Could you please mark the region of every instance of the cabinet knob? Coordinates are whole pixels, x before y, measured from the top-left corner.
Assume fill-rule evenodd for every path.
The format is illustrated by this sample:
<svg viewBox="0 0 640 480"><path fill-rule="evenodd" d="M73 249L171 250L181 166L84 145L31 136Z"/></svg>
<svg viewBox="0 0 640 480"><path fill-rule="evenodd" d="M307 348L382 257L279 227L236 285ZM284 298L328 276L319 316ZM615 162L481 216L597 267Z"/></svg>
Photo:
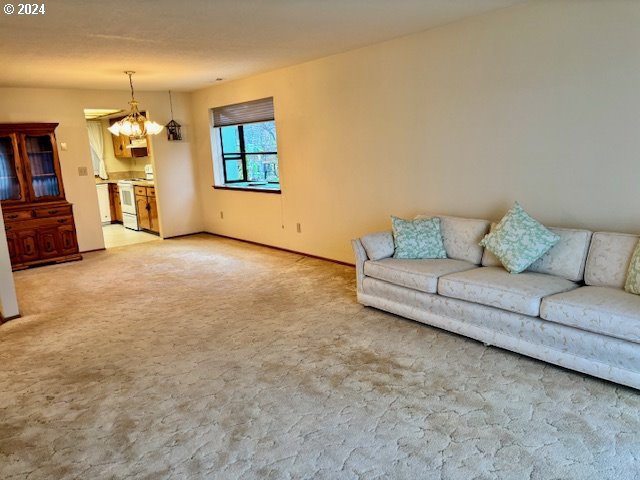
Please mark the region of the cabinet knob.
<svg viewBox="0 0 640 480"><path fill-rule="evenodd" d="M57 214L60 211L58 210L50 210L49 209L48 214L53 215Z"/></svg>
<svg viewBox="0 0 640 480"><path fill-rule="evenodd" d="M8 231L12 230L12 227L10 226L5 226L5 230Z"/></svg>
<svg viewBox="0 0 640 480"><path fill-rule="evenodd" d="M18 218L18 214L9 214L11 215L7 215L8 220L9 219L13 219Z"/></svg>
<svg viewBox="0 0 640 480"><path fill-rule="evenodd" d="M67 219L58 219L57 222L61 224L66 223L67 221Z"/></svg>

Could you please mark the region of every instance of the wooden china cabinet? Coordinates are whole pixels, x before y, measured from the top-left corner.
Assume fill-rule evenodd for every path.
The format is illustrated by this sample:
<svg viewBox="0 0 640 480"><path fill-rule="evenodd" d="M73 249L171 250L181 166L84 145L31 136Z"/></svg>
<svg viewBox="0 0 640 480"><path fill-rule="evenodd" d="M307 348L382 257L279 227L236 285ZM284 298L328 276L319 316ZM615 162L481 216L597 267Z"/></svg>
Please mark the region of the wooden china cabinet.
<svg viewBox="0 0 640 480"><path fill-rule="evenodd" d="M58 123L17 123L15 124L0 124L0 197L11 262L14 271L45 263L70 261L82 259L78 249L72 206L65 198L54 131Z"/></svg>

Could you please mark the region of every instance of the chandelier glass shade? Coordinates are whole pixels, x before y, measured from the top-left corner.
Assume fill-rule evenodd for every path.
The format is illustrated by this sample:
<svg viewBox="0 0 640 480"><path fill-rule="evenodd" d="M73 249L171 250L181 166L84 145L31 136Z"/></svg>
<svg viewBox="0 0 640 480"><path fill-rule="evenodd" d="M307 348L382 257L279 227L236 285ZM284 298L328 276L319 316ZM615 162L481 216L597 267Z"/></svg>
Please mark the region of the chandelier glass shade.
<svg viewBox="0 0 640 480"><path fill-rule="evenodd" d="M149 120L139 112L138 103L135 99L132 81L132 75L136 72L130 71L123 72L128 75L131 89L130 111L128 115L108 128L108 129L114 136L123 135L135 139L141 139L148 135L154 135L162 132L163 126L155 122Z"/></svg>

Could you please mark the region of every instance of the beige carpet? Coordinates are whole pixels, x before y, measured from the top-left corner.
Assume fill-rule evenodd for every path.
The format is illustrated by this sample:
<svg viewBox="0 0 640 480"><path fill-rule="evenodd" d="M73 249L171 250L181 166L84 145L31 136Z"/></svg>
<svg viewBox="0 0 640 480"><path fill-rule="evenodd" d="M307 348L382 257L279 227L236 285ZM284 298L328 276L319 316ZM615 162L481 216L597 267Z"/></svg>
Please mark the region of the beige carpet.
<svg viewBox="0 0 640 480"><path fill-rule="evenodd" d="M637 479L640 462L640 393L532 360L356 304L353 268L201 234L181 239L147 243L88 254L83 261L25 271L15 274L23 318L0 326L0 479L181 479L185 478L300 479L414 478L433 479Z"/></svg>

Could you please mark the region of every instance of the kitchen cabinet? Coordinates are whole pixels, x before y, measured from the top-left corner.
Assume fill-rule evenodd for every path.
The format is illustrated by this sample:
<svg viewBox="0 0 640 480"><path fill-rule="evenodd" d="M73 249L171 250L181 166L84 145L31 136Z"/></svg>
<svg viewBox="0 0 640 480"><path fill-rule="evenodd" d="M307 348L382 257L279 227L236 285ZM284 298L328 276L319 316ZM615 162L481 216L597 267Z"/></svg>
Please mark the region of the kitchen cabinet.
<svg viewBox="0 0 640 480"><path fill-rule="evenodd" d="M109 183L109 193L110 209L111 223L122 223L123 219L122 214L122 210L120 201L119 188L118 183Z"/></svg>
<svg viewBox="0 0 640 480"><path fill-rule="evenodd" d="M16 270L45 263L78 260L82 258L79 253L72 207L65 197L54 131L58 124L54 123L25 123L21 124L0 124L0 197L12 268Z"/></svg>
<svg viewBox="0 0 640 480"><path fill-rule="evenodd" d="M155 233L159 233L159 229L157 207L155 196L155 187L143 186L136 186L134 187L138 220L138 224L141 229L147 230Z"/></svg>
<svg viewBox="0 0 640 480"><path fill-rule="evenodd" d="M130 137L123 135L111 135L113 144L114 154L115 158L130 158L145 157L149 155L148 139L146 137L142 140L134 140L132 141ZM110 119L110 125L122 120L123 116L118 118Z"/></svg>

